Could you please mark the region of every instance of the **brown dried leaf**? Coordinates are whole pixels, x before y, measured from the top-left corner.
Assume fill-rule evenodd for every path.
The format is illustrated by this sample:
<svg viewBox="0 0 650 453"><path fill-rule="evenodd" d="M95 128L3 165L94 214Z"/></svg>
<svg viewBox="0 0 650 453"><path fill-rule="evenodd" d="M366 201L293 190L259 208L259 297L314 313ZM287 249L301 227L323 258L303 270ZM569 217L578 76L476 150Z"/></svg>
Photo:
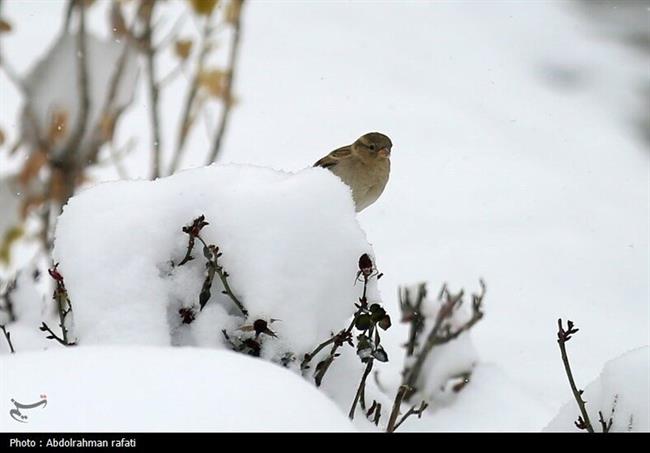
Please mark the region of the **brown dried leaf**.
<svg viewBox="0 0 650 453"><path fill-rule="evenodd" d="M234 24L239 20L241 13L241 9L243 0L231 0L228 4L226 11L225 18L227 23Z"/></svg>
<svg viewBox="0 0 650 453"><path fill-rule="evenodd" d="M11 25L7 20L3 19L0 18L0 33L7 33L13 30Z"/></svg>
<svg viewBox="0 0 650 453"><path fill-rule="evenodd" d="M0 262L6 265L10 263L11 259L11 247L13 243L20 239L24 233L22 226L15 226L6 231L0 243Z"/></svg>
<svg viewBox="0 0 650 453"><path fill-rule="evenodd" d="M48 140L51 144L55 144L67 134L68 118L68 112L59 110L53 113L50 123L47 136Z"/></svg>
<svg viewBox="0 0 650 453"><path fill-rule="evenodd" d="M213 69L209 70L204 70L199 73L198 80L200 86L212 97L219 98L223 96L225 90L226 74L224 71L217 69Z"/></svg>
<svg viewBox="0 0 650 453"><path fill-rule="evenodd" d="M184 40L179 40L175 42L174 50L176 55L182 60L186 60L190 55L193 43L191 40L188 39Z"/></svg>
<svg viewBox="0 0 650 453"><path fill-rule="evenodd" d="M210 16L217 5L219 0L188 0L191 6L195 13L206 16Z"/></svg>
<svg viewBox="0 0 650 453"><path fill-rule="evenodd" d="M31 196L26 198L21 206L20 210L21 220L25 220L32 208L37 208L41 206L46 200L44 196L41 195L37 196Z"/></svg>
<svg viewBox="0 0 650 453"><path fill-rule="evenodd" d="M65 186L65 178L62 171L59 169L55 168L52 170L52 174L50 183L50 198L57 201L61 202L65 201L65 195L66 191Z"/></svg>
<svg viewBox="0 0 650 453"><path fill-rule="evenodd" d="M152 13L153 7L156 0L141 0L137 11L137 15L140 20L144 21L148 21Z"/></svg>
<svg viewBox="0 0 650 453"><path fill-rule="evenodd" d="M100 135L103 142L112 140L114 133L116 122L116 115L108 113L103 115L100 121L99 127L100 129Z"/></svg>
<svg viewBox="0 0 650 453"><path fill-rule="evenodd" d="M37 176L40 170L47 162L47 154L41 150L37 150L30 154L20 172L18 176L18 180L23 186L27 186L31 180Z"/></svg>
<svg viewBox="0 0 650 453"><path fill-rule="evenodd" d="M128 31L126 23L119 3L114 2L111 9L110 18L112 30L114 36L121 36L125 35Z"/></svg>

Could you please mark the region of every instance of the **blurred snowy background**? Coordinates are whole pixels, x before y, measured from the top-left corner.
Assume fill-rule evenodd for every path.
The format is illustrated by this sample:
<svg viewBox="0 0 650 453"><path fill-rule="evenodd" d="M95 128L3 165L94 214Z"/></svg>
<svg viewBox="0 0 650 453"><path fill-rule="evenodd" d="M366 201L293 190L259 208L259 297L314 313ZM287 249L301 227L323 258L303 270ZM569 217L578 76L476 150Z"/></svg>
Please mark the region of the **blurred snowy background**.
<svg viewBox="0 0 650 453"><path fill-rule="evenodd" d="M398 323L398 286L427 280L431 294L445 281L453 289L477 290L479 276L488 283L484 318L471 332L477 363L472 379L452 406L432 410L422 421L408 420L404 430L542 430L571 397L556 343L557 317L573 319L581 330L569 345L575 377L582 387L597 378L606 361L649 343L650 323L650 185L650 2L646 1L249 1L243 7L240 55L234 82L235 101L218 162L258 165L291 172L302 170L330 151L374 129L388 134L394 143L390 182L380 201L357 216L383 275L377 286L386 310L394 316L393 327L381 338L391 360L381 368L380 382L393 388L399 385L407 326ZM13 28L0 36L2 56L20 76L28 74L56 39L65 19L66 2L51 0L3 1L1 15ZM119 179L150 178L151 170L150 106L143 60L132 104L127 107L114 133L115 149L127 148L119 165L112 165L108 145L101 149L100 161L85 178L84 186ZM0 178L17 172L27 155L7 151L19 138L22 97L4 71L0 75L0 128L5 138L0 153ZM162 168L172 161L191 68L181 68L160 96ZM188 137L180 169L203 166L215 132L221 105L209 100ZM201 27L184 2L171 0L158 10L155 19L161 38L172 31L198 45ZM96 37L111 40L110 1L98 0L88 10L87 27ZM15 244L11 265L0 271L8 275L32 258L30 244ZM0 194L0 228L10 228L17 197ZM305 223L317 222L326 196L299 205ZM169 50L158 55L157 70L161 77L176 71L179 57ZM59 89L54 81L75 76L72 65L63 65L44 76L51 81L43 96ZM647 384L648 348L637 351ZM59 346L33 340L26 341L22 350ZM218 47L227 48L231 35L217 30ZM114 67L99 59L90 64L109 75ZM211 65L223 65L228 53L215 51ZM647 389L636 394L647 412ZM16 349L21 349L20 326L13 335ZM0 337L0 353L8 350Z"/></svg>

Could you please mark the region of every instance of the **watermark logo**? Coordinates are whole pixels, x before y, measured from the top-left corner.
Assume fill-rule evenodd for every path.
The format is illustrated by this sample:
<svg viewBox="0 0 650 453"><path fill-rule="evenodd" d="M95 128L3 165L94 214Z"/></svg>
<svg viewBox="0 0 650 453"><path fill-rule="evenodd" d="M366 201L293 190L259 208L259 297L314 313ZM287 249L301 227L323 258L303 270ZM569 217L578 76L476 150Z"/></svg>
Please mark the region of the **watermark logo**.
<svg viewBox="0 0 650 453"><path fill-rule="evenodd" d="M29 417L26 412L27 411L42 406L44 409L47 405L47 396L43 394L40 396L41 400L37 402L29 404L24 404L12 399L11 400L15 407L9 411L9 415L16 421L22 423L27 423Z"/></svg>

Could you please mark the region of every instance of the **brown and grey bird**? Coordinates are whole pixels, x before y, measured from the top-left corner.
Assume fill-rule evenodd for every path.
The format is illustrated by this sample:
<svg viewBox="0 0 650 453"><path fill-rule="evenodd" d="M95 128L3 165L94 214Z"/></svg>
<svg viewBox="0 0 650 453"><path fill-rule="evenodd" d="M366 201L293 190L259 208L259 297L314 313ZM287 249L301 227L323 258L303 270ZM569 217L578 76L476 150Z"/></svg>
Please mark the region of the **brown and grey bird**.
<svg viewBox="0 0 650 453"><path fill-rule="evenodd" d="M390 159L392 144L390 138L383 134L376 132L371 132L362 136L352 144L336 149L315 163L314 166L326 168L336 175L346 184L350 187L357 212L361 211L376 201L382 193L388 181L390 170Z"/></svg>

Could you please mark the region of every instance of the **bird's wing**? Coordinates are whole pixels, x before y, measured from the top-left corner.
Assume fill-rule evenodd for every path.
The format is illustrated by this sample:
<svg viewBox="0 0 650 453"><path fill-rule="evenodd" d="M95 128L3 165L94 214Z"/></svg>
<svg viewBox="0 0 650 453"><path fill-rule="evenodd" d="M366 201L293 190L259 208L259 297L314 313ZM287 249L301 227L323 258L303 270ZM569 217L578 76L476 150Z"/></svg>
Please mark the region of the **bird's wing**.
<svg viewBox="0 0 650 453"><path fill-rule="evenodd" d="M335 150L326 156L317 161L314 165L314 167L318 167L329 168L335 166L340 160L350 156L352 153L350 146L346 146Z"/></svg>

